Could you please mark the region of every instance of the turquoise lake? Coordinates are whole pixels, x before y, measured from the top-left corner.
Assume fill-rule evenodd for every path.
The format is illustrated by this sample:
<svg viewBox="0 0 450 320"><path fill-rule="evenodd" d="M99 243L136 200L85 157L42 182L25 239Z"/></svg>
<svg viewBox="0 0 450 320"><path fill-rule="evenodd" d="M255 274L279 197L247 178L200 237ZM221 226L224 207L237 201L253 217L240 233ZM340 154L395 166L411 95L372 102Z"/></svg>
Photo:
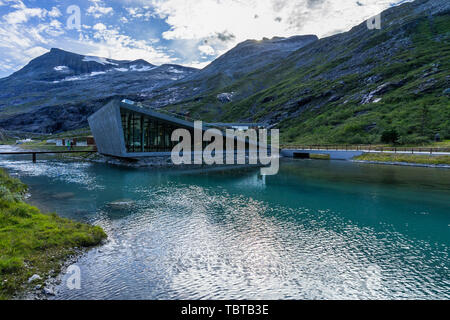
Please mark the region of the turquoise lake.
<svg viewBox="0 0 450 320"><path fill-rule="evenodd" d="M62 216L99 225L108 233L108 241L80 257L76 264L81 270L81 290L70 290L65 284L67 276L63 276L61 284L56 287L58 299L450 299L450 170L362 164L334 161L283 160L279 175L262 177L257 168L222 171L190 171L123 168L101 164L40 160L35 164L25 158L0 158L0 166L30 185L30 202L47 212L56 212Z"/></svg>

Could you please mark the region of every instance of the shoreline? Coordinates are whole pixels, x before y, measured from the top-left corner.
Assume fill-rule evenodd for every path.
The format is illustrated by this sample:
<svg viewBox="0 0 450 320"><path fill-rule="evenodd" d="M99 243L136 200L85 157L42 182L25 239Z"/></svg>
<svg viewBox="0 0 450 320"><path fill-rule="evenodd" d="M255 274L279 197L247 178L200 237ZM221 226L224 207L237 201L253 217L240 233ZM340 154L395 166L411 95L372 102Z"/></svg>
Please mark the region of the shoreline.
<svg viewBox="0 0 450 320"><path fill-rule="evenodd" d="M350 160L350 162L359 163L373 164L388 165L402 166L417 167L433 168L450 169L450 165L445 165L425 164L418 163L400 162L393 162L381 161L361 160Z"/></svg>
<svg viewBox="0 0 450 320"><path fill-rule="evenodd" d="M133 168L153 168L166 169L189 170L222 170L231 169L254 168L261 167L261 165L235 165L231 166L223 165L175 165L171 162L170 157L151 157L140 159L135 161L118 159L113 157L105 156L98 153L87 155L76 155L72 154L68 155L59 155L53 159L63 160L78 161L95 163L106 164L117 166ZM414 167L431 168L450 169L450 165L444 164L430 164L409 162L393 161L361 160L350 159L346 161L357 163L403 166ZM13 149L14 151L19 150L31 150L17 145L2 145ZM43 148L35 148L38 150L46 150ZM290 160L290 157L281 157L280 159L286 158ZM322 161L326 159L321 159L310 159Z"/></svg>
<svg viewBox="0 0 450 320"><path fill-rule="evenodd" d="M39 300L39 301L52 299L58 296L58 293L55 289L58 285L62 283L64 275L67 273L67 269L72 265L76 264L77 261L85 254L89 251L98 247L102 246L104 244L103 242L95 246L88 248L74 248L74 253L70 255L66 258L59 261L59 270L51 273L46 278L43 283L40 287L35 286L34 288L30 287L25 287L22 291L17 293L13 295L12 300L22 301L24 300L26 301ZM49 289L52 294L48 294L44 292L44 288Z"/></svg>
<svg viewBox="0 0 450 320"><path fill-rule="evenodd" d="M43 211L28 202L26 196L29 190L23 182L16 178L12 178L5 169L0 169L0 185L1 189L0 198L2 205L0 209L0 239L1 243L0 250L0 300L44 299L55 295L54 286L62 272L84 253L91 249L103 244L107 236L101 227L62 217L54 213Z"/></svg>

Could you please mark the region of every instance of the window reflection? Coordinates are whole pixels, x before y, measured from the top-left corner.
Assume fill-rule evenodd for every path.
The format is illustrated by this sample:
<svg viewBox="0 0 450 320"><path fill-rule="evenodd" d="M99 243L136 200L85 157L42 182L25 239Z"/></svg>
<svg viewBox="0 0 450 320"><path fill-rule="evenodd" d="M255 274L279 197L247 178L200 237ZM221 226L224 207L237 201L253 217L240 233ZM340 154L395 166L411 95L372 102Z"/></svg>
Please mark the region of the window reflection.
<svg viewBox="0 0 450 320"><path fill-rule="evenodd" d="M171 152L176 143L171 141L171 136L174 130L178 129L178 127L168 122L125 109L120 109L121 117L124 134L125 143L127 152L131 153L142 152Z"/></svg>

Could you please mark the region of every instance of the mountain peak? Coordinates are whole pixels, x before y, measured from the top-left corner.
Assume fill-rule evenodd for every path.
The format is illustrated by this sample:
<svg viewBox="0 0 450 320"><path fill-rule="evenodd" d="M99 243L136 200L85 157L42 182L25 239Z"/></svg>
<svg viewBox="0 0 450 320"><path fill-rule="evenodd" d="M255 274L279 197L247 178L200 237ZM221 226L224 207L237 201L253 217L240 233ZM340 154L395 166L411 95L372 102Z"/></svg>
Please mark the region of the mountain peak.
<svg viewBox="0 0 450 320"><path fill-rule="evenodd" d="M318 37L314 35L299 35L290 37L273 37L272 39L264 38L261 40L247 40L238 44L235 47L218 58L205 68L196 76L201 77L211 78L217 75L224 75L231 79L235 79L242 75L253 71L266 65L279 61L294 52L318 40Z"/></svg>
<svg viewBox="0 0 450 320"><path fill-rule="evenodd" d="M50 50L51 54L53 52L61 53L59 52L68 52L58 48L51 48Z"/></svg>

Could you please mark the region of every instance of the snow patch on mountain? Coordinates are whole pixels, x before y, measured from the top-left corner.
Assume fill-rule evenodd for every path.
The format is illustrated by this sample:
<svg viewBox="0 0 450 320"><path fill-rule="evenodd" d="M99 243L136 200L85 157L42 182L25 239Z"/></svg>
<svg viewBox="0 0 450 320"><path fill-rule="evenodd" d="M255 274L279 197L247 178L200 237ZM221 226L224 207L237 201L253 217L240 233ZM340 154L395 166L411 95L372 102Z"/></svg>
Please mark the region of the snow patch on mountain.
<svg viewBox="0 0 450 320"><path fill-rule="evenodd" d="M131 71L136 71L140 72L149 71L153 69L154 69L154 67L146 66L140 66L139 69L137 65L131 65L130 68Z"/></svg>
<svg viewBox="0 0 450 320"><path fill-rule="evenodd" d="M98 72L91 72L91 73L79 76L75 76L67 77L59 81L53 81L53 83L57 83L71 81L81 81L86 80L92 77L94 77L100 75L106 74L107 72L100 71Z"/></svg>
<svg viewBox="0 0 450 320"><path fill-rule="evenodd" d="M109 64L110 65L119 65L116 63L114 63L105 58L92 56L85 56L83 60L81 61L88 62L96 62L103 65Z"/></svg>
<svg viewBox="0 0 450 320"><path fill-rule="evenodd" d="M65 71L67 71L70 69L66 66L57 66L53 68L55 69L53 70L63 72Z"/></svg>
<svg viewBox="0 0 450 320"><path fill-rule="evenodd" d="M184 73L184 71L175 69L174 67L170 67L168 70L168 72L175 73Z"/></svg>

